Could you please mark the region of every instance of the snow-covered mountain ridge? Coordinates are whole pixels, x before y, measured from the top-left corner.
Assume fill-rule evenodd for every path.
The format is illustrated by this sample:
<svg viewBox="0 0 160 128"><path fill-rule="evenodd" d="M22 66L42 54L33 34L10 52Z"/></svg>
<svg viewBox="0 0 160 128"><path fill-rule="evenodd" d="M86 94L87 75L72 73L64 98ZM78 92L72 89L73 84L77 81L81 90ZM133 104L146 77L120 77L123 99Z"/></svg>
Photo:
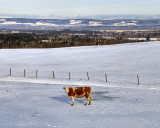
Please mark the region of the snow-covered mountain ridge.
<svg viewBox="0 0 160 128"><path fill-rule="evenodd" d="M83 29L93 29L96 27L97 29L101 29L103 30L111 28L114 29L122 27L122 28L124 27L127 29L131 29L138 28L143 29L152 28L150 29L160 28L160 20L156 19L146 20L141 20L123 19L108 20L90 19L32 19L14 18L1 18L0 21L0 27L6 28L10 29L9 28L17 27L22 29L26 29L26 27L30 28L30 27L34 28L45 29L55 29L59 28L63 29L67 28L76 29L80 28Z"/></svg>

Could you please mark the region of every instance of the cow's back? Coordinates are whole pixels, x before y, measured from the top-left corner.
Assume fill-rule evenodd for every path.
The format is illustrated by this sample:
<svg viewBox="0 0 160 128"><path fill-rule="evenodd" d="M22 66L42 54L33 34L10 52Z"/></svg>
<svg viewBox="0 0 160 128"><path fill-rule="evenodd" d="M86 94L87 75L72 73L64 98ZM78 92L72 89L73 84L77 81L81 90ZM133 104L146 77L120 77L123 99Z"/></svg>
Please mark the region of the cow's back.
<svg viewBox="0 0 160 128"><path fill-rule="evenodd" d="M75 94L79 96L82 95L84 95L85 91L84 93L84 88L82 87L75 87Z"/></svg>
<svg viewBox="0 0 160 128"><path fill-rule="evenodd" d="M84 91L90 94L91 92L91 87L84 87Z"/></svg>
<svg viewBox="0 0 160 128"><path fill-rule="evenodd" d="M79 97L80 98L84 96L88 97L89 96L91 92L91 88L89 87L75 87L74 94L75 92L75 97Z"/></svg>

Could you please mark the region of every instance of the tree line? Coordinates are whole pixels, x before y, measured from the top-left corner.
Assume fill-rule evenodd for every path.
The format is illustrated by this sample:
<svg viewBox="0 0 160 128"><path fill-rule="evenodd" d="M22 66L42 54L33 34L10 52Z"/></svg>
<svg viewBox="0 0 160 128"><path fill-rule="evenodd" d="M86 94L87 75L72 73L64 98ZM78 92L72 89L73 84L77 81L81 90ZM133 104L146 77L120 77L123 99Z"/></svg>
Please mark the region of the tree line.
<svg viewBox="0 0 160 128"><path fill-rule="evenodd" d="M65 47L82 46L101 45L108 45L115 44L126 43L135 42L125 38L119 37L113 38L115 39L107 39L100 37L102 36L95 35L91 35L79 36L63 34L51 34L43 33L45 34L27 33L13 33L15 34L10 33L8 34L0 34L0 47L1 49L10 48L52 48Z"/></svg>

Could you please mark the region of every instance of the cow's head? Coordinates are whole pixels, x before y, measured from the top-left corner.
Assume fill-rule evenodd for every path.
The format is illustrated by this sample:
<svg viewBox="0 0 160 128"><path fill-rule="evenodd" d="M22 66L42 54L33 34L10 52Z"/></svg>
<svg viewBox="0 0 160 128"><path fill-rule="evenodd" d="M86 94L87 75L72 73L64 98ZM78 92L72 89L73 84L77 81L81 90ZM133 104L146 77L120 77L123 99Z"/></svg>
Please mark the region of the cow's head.
<svg viewBox="0 0 160 128"><path fill-rule="evenodd" d="M67 95L69 91L69 87L65 87L63 88L65 91Z"/></svg>

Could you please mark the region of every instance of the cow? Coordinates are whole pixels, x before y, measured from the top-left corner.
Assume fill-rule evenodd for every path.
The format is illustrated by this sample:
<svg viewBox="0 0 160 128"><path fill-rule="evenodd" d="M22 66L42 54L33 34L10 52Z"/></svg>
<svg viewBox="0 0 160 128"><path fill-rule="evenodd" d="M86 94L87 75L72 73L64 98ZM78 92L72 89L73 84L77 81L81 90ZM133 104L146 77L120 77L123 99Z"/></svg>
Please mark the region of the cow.
<svg viewBox="0 0 160 128"><path fill-rule="evenodd" d="M62 88L64 89L66 94L68 94L68 98L72 99L72 107L74 104L74 98L80 98L85 96L86 97L86 101L85 105L87 105L88 100L89 102L89 106L91 103L91 87L66 87Z"/></svg>

